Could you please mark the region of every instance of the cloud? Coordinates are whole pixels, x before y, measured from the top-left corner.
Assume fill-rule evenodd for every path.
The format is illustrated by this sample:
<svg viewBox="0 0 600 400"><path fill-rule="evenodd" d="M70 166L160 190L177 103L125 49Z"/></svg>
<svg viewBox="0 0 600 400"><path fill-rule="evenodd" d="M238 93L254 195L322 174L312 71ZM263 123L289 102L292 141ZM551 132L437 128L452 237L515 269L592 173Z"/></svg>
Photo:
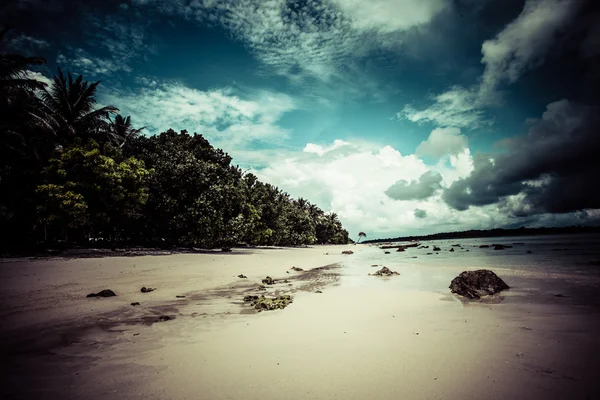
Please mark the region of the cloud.
<svg viewBox="0 0 600 400"><path fill-rule="evenodd" d="M372 29L383 32L388 32L408 29L429 23L434 17L450 5L446 0L373 0L366 2L359 0L332 0L344 13L352 18L352 23L355 28L363 30L368 30Z"/></svg>
<svg viewBox="0 0 600 400"><path fill-rule="evenodd" d="M494 39L485 41L482 45L481 51L483 56L481 61L485 66L479 89L479 95L484 99L490 101L497 96L495 92L498 85L504 82L513 83L526 71L539 65L544 62L544 58L555 41L555 37L572 21L578 10L581 2L568 0L528 0L519 16L502 30Z"/></svg>
<svg viewBox="0 0 600 400"><path fill-rule="evenodd" d="M443 198L449 205L458 210L465 210L472 206L490 205L498 203L501 211L514 216L522 216L545 213L566 213L580 210L600 208L600 191L594 186L600 166L600 138L597 134L600 128L600 119L597 108L571 102L567 100L561 100L548 105L540 120L531 126L527 135L506 139L501 144L504 151L497 155L481 154L473 158L473 169L468 177L453 182L443 193Z"/></svg>
<svg viewBox="0 0 600 400"><path fill-rule="evenodd" d="M482 104L476 93L472 90L467 89L457 86L455 86L447 91L433 97L434 104L429 107L421 110L417 109L411 105L407 105L396 115L400 119L407 119L416 123L433 123L440 126L447 126L473 129L492 124L491 121L485 117L485 113L481 108Z"/></svg>
<svg viewBox="0 0 600 400"><path fill-rule="evenodd" d="M390 198L396 200L423 200L432 196L438 190L442 188L441 184L442 178L440 174L431 171L427 171L416 180L409 182L405 180L399 180L388 188L384 193Z"/></svg>
<svg viewBox="0 0 600 400"><path fill-rule="evenodd" d="M39 72L27 70L26 72L25 70L24 78L29 79L33 79L46 84L47 85L51 85L52 81L52 80L41 73Z"/></svg>
<svg viewBox="0 0 600 400"><path fill-rule="evenodd" d="M208 91L202 91L190 88L178 82L164 82L148 78L141 78L137 80L140 86L137 92L131 91L126 92L115 89L101 93L100 100L103 104L112 104L120 108L122 114L131 116L135 125L146 126L148 133L156 134L169 129L195 131L203 134L216 144L227 143L226 149L240 144L258 140L268 140L275 143L288 137L288 132L276 124L285 113L297 108L292 98L284 94L265 91L258 91L249 96L235 93L233 89L223 89Z"/></svg>
<svg viewBox="0 0 600 400"><path fill-rule="evenodd" d="M21 34L11 39L9 43L11 47L22 50L24 49L29 50L36 50L50 46L50 43L42 39L36 38L22 34Z"/></svg>
<svg viewBox="0 0 600 400"><path fill-rule="evenodd" d="M485 108L501 103L501 98L498 88L501 84L516 82L523 73L544 63L546 56L554 44L556 39L573 20L579 8L579 2L567 0L527 0L521 14L492 39L484 41L481 48L482 57L481 62L485 67L478 84L469 87L455 86L433 97L433 104L423 109L416 108L412 105L406 105L398 115L400 119L404 118L416 123L429 122L441 126L452 126L472 129L491 124L490 120L485 118Z"/></svg>
<svg viewBox="0 0 600 400"><path fill-rule="evenodd" d="M234 39L245 45L268 73L285 77L308 92L326 93L343 90L350 92L355 96L378 95L379 82L365 71L364 65L371 62L374 52L381 48L397 47L406 38L403 34L412 28L426 24L446 6L447 0L404 0L399 1L375 0L360 3L354 0L318 0L298 1L276 0L196 0L191 2L183 0L135 0L135 4L146 7L153 6L168 14L173 14L205 24L226 28ZM327 84L328 89L320 92L318 84ZM356 86L366 87L370 90L355 90Z"/></svg>
<svg viewBox="0 0 600 400"><path fill-rule="evenodd" d="M80 74L94 77L110 75L117 72L131 72L132 68L126 64L120 63L106 58L96 57L80 48L70 49L68 56L61 53L57 55L57 64L62 68L70 71L76 74Z"/></svg>
<svg viewBox="0 0 600 400"><path fill-rule="evenodd" d="M423 141L416 149L416 154L420 156L430 156L439 158L445 155L454 155L459 153L468 147L468 140L466 136L461 134L460 128L450 127L448 128L437 128L433 130L427 140Z"/></svg>
<svg viewBox="0 0 600 400"><path fill-rule="evenodd" d="M385 146L345 139L347 145L333 149L334 144L306 144L308 148L316 146L323 149L332 149L320 155L310 152L288 150L282 154L269 153L263 166L251 169L261 180L274 184L295 197L305 197L326 211L335 211L346 228L354 235L361 231L378 236L389 234L430 232L444 230L467 229L471 227L492 227L508 219L492 206L460 212L454 210L443 201L439 190L427 198L399 201L393 200L384 192L400 179L409 182L418 181L430 182L431 186L439 186L438 179L451 182L455 179L465 178L451 165L430 167L414 155L403 155L391 146ZM415 209L423 210L428 215L425 219L415 216ZM236 163L244 164L243 155L232 153Z"/></svg>
<svg viewBox="0 0 600 400"><path fill-rule="evenodd" d="M313 153L321 156L332 151L341 147L349 145L349 143L338 139L334 141L333 145L327 147L320 145L311 143L307 143L303 150L304 152L309 153Z"/></svg>
<svg viewBox="0 0 600 400"><path fill-rule="evenodd" d="M427 217L427 213L425 210L419 209L418 208L414 210L414 214L415 218L423 219Z"/></svg>

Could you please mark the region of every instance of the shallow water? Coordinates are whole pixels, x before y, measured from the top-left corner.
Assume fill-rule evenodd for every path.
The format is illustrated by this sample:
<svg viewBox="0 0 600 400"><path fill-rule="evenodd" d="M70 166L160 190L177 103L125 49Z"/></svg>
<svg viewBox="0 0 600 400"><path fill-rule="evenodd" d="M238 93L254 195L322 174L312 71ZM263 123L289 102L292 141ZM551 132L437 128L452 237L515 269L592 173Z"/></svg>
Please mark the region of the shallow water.
<svg viewBox="0 0 600 400"><path fill-rule="evenodd" d="M409 248L402 252L391 249L384 250L372 244L348 257L344 264L341 286L347 288L369 287L390 288L394 290L423 290L448 295L450 281L462 271L477 269L491 269L509 284L511 290L503 293L506 302L564 303L592 307L600 307L600 235L555 235L466 239L430 241L421 241L421 245L429 248ZM384 266L400 273L401 277L368 277L367 273L372 273ZM505 250L495 250L491 247L482 249L479 245L491 245L496 243L513 246ZM433 252L434 245L440 247L441 251ZM461 244L453 248L452 244Z"/></svg>

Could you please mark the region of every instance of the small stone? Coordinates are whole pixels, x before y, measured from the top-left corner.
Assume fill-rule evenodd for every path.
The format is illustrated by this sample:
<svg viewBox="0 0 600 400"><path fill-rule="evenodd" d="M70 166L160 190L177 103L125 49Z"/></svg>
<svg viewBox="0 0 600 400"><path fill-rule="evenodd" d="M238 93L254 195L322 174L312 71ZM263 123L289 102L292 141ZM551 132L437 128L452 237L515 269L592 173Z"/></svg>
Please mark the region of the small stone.
<svg viewBox="0 0 600 400"><path fill-rule="evenodd" d="M245 274L242 274L238 275L238 278L245 279L247 279L247 276L243 275Z"/></svg>
<svg viewBox="0 0 600 400"><path fill-rule="evenodd" d="M174 318L171 317L166 315L161 315L163 316L159 316L156 322L163 322L168 321Z"/></svg>
<svg viewBox="0 0 600 400"><path fill-rule="evenodd" d="M272 285L276 283L276 281L272 278L268 276L266 278L262 280L262 283L268 285Z"/></svg>
<svg viewBox="0 0 600 400"><path fill-rule="evenodd" d="M176 298L184 298L187 296L181 295L176 295Z"/></svg>
<svg viewBox="0 0 600 400"><path fill-rule="evenodd" d="M157 289L154 288L144 287L142 287L140 291L142 292L140 293L148 293L153 291Z"/></svg>
<svg viewBox="0 0 600 400"><path fill-rule="evenodd" d="M322 293L322 291L321 290L317 290L317 291L314 292L316 293Z"/></svg>
<svg viewBox="0 0 600 400"><path fill-rule="evenodd" d="M138 306L141 304L138 302L133 302L132 301L131 306Z"/></svg>

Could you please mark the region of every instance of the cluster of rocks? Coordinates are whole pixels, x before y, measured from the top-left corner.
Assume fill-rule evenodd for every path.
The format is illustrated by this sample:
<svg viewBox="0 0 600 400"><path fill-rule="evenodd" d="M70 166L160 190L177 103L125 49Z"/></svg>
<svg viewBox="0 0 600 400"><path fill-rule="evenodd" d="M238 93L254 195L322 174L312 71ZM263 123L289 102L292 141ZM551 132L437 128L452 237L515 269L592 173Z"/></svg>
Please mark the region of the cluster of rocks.
<svg viewBox="0 0 600 400"><path fill-rule="evenodd" d="M276 281L272 278L269 276L266 277L266 278L262 280L262 283L268 285L272 285L276 283Z"/></svg>
<svg viewBox="0 0 600 400"><path fill-rule="evenodd" d="M303 269L295 266L294 265L291 269L298 272L303 271L304 271Z"/></svg>
<svg viewBox="0 0 600 400"><path fill-rule="evenodd" d="M248 277L243 274L241 274L237 276L238 278L245 279Z"/></svg>
<svg viewBox="0 0 600 400"><path fill-rule="evenodd" d="M400 275L398 272L390 270L389 268L385 267L383 267L383 268L379 270L372 274L367 274L370 276L387 276Z"/></svg>
<svg viewBox="0 0 600 400"><path fill-rule="evenodd" d="M256 310L261 311L266 311L279 309L283 309L293 302L293 298L289 295L282 295L277 297L271 298L267 298L264 296L250 295L246 295L243 299L245 303L250 303Z"/></svg>

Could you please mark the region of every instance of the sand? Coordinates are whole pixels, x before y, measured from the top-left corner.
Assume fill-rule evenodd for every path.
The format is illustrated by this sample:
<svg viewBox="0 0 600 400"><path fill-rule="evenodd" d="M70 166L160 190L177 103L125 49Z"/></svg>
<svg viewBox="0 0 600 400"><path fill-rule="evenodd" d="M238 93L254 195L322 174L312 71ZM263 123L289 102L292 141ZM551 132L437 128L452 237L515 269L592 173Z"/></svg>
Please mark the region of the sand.
<svg viewBox="0 0 600 400"><path fill-rule="evenodd" d="M597 337L600 319L597 309L565 303L520 302L518 289L507 294L512 301L464 303L446 292L402 288L411 271L400 270L400 277L367 277L375 269L366 264L362 275L345 279L350 264L367 246L317 246L304 249L236 250L232 253L62 259L6 260L0 263L2 364L0 398L45 399L109 398L180 399L367 399L532 399L599 398L600 343ZM267 274L281 283L267 287L266 295L291 293L295 301L285 309L258 313L242 303L243 294L261 294L258 285ZM119 296L99 299L84 296L108 287ZM292 265L307 270L325 265L329 268L306 272L291 271ZM141 286L157 288L155 292L140 294ZM355 255L340 255L346 248L355 251ZM162 314L174 319L156 323Z"/></svg>

